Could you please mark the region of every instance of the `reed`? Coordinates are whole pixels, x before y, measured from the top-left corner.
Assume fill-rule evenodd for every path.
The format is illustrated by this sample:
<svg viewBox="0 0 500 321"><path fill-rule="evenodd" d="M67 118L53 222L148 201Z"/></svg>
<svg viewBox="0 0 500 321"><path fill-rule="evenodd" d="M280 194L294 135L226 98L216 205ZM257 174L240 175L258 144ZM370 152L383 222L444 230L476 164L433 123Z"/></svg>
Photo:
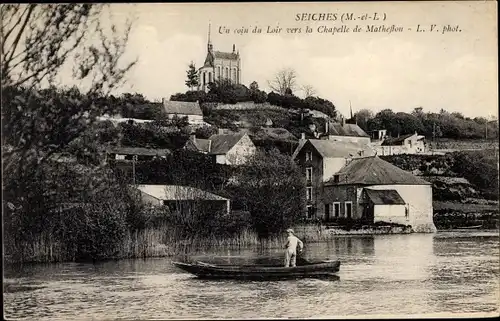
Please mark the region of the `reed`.
<svg viewBox="0 0 500 321"><path fill-rule="evenodd" d="M213 233L207 236L200 233L193 233L186 237L180 237L183 231L181 227L164 224L158 226L132 230L127 230L119 243L114 245L114 250L109 252L106 256L98 259L142 258L186 255L197 252L211 250L215 248L223 249L228 248L242 248L252 246L264 249L281 248L285 242L284 235L265 239L259 238L257 233L248 228L232 235L217 235ZM10 263L43 263L85 260L93 260L92 256L79 257L82 252L78 245L74 244L70 245L55 238L49 233L42 233L29 242L25 241L16 243L11 240L6 248L6 261Z"/></svg>

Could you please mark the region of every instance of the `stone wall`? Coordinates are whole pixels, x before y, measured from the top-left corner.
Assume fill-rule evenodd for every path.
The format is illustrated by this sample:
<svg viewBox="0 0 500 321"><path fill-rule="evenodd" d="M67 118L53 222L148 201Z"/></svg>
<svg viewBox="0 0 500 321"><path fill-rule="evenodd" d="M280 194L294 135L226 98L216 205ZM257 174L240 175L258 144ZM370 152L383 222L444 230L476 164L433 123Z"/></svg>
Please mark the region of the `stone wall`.
<svg viewBox="0 0 500 321"><path fill-rule="evenodd" d="M255 103L252 101L249 102L241 102L234 104L218 104L216 108L214 109L223 110L249 110L260 109L281 110L287 110L281 107L272 105L266 102L267 103Z"/></svg>

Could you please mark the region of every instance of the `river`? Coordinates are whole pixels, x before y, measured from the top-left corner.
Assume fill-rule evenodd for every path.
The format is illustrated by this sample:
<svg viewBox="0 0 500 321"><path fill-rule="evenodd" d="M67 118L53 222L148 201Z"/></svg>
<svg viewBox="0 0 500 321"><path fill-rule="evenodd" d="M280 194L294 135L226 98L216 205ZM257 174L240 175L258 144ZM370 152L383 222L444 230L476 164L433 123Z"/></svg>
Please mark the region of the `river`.
<svg viewBox="0 0 500 321"><path fill-rule="evenodd" d="M454 314L499 315L499 231L452 231L428 234L357 236L341 236L327 243L306 244L305 254L307 258L338 258L342 263L337 280L299 280L266 282L212 281L198 280L172 266L170 258L158 258L112 261L93 264L85 263L44 264L5 267L4 278L4 313L6 319L55 320L82 320L200 318L325 318L425 315L441 316ZM266 250L246 249L242 250L223 250L197 254L195 258L213 262L217 259L236 263L259 257L281 257L280 249Z"/></svg>

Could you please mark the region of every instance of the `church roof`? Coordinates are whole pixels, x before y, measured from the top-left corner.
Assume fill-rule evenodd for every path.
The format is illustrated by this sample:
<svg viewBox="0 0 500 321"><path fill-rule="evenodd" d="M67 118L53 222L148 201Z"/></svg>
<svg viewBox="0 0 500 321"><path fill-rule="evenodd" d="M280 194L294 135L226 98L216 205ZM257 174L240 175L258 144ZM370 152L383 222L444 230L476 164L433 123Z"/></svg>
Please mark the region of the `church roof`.
<svg viewBox="0 0 500 321"><path fill-rule="evenodd" d="M231 60L236 60L238 59L238 55L237 53L223 52L218 51L214 51L215 58Z"/></svg>
<svg viewBox="0 0 500 321"><path fill-rule="evenodd" d="M208 52L203 67L214 67L214 63L215 59L236 60L238 60L239 56L239 54L238 53L226 52L216 51L212 51L214 52Z"/></svg>
<svg viewBox="0 0 500 321"><path fill-rule="evenodd" d="M208 52L205 60L203 68L204 67L214 67L214 63L215 58L213 54L214 53Z"/></svg>
<svg viewBox="0 0 500 321"><path fill-rule="evenodd" d="M340 170L336 175L339 175L337 184L332 178L324 185L349 185L353 184L360 185L428 185L432 184L388 162L383 160L376 156L368 157L354 159L347 165Z"/></svg>

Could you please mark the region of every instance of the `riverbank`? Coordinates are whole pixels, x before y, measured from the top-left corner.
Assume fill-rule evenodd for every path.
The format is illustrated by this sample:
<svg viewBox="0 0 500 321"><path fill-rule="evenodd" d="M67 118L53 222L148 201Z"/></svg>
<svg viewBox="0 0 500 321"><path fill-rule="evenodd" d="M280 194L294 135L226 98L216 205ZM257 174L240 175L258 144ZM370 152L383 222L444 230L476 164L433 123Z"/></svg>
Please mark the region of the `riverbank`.
<svg viewBox="0 0 500 321"><path fill-rule="evenodd" d="M114 248L109 251L109 255L96 259L88 257L75 258L70 255L64 245L47 234L40 235L35 242L18 244L17 248L23 251L5 251L4 262L9 263L40 263L86 261L96 261L135 258L164 257L183 255L198 251L210 250L212 248L241 248L248 247L271 248L281 248L285 241L283 236L263 240L253 231L246 229L230 237L216 236L210 237L193 235L189 238L179 239L177 231L170 226L165 225L126 232L124 238ZM476 228L496 229L500 228L499 221L498 202L490 201L482 204L434 201L434 222L437 229L442 230L471 227ZM311 223L310 224L294 226L297 236L307 243L317 243L327 241L339 236L358 235L409 234L414 232L410 226L405 226L390 224L339 226L323 226ZM421 232L434 232L432 231L417 231Z"/></svg>
<svg viewBox="0 0 500 321"><path fill-rule="evenodd" d="M449 229L473 227L488 229L496 229L500 228L500 219L499 206L498 202L493 201L485 202L481 204L473 203L467 203L444 201L436 201L434 204L434 222L439 230Z"/></svg>

